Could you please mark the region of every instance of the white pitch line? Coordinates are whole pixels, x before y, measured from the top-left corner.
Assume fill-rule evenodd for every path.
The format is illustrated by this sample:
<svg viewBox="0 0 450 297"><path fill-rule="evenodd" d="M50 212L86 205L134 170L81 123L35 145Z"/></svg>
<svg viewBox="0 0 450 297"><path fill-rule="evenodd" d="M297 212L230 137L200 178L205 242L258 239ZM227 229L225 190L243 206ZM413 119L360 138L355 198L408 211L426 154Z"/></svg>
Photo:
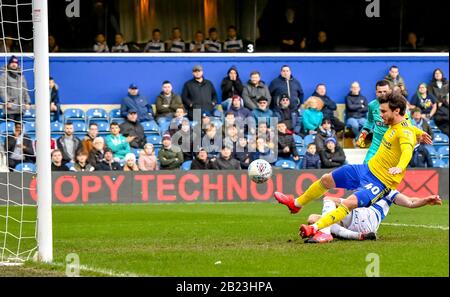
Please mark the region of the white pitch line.
<svg viewBox="0 0 450 297"><path fill-rule="evenodd" d="M422 225L408 224L390 223L382 223L382 225L392 226L399 227L410 227L421 228L434 229L445 230L445 231L449 230L449 228L448 226L432 225Z"/></svg>
<svg viewBox="0 0 450 297"><path fill-rule="evenodd" d="M80 270L102 274L112 277L139 277L144 275L138 275L133 273L127 272L116 272L112 270L99 268L92 267L84 265L80 265ZM62 267L66 267L66 264L62 263L53 263L51 264L57 266Z"/></svg>

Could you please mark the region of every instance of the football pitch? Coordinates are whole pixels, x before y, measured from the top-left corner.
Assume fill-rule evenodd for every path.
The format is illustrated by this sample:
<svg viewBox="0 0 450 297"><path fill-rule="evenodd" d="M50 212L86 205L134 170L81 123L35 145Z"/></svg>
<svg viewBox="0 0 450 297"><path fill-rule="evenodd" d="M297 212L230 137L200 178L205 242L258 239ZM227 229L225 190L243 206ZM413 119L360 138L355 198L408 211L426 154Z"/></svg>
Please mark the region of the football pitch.
<svg viewBox="0 0 450 297"><path fill-rule="evenodd" d="M449 270L449 205L446 200L443 206L426 207L417 209L406 209L396 206L392 207L388 216L378 231L379 240L361 242L337 240L327 244L305 244L297 235L299 225L305 222L308 214L321 212L321 202L314 202L297 215L290 215L286 207L273 203L161 204L53 206L54 265L43 265L30 262L21 267L0 267L0 276L65 276L67 254L77 254L80 260L82 276L273 276L366 276L366 269L370 263L370 254L376 254L379 258L380 276L449 276ZM0 221L0 230L4 227ZM0 242L3 246L3 235Z"/></svg>

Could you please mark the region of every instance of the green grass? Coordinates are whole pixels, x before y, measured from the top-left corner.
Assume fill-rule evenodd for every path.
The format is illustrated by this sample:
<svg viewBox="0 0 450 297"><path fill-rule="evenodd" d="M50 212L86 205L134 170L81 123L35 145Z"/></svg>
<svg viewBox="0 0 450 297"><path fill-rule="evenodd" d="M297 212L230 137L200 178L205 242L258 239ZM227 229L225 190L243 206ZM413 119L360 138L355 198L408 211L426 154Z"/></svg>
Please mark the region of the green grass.
<svg viewBox="0 0 450 297"><path fill-rule="evenodd" d="M270 203L194 204L112 205L58 206L53 207L54 241L55 263L65 263L66 254L75 253L79 255L81 264L92 268L139 275L158 276L365 276L367 254L375 253L380 256L380 276L449 276L449 257L448 230L382 225L378 232L380 240L372 242L356 242L340 240L324 245L307 245L297 237L298 226L305 221L308 214L320 212L321 204L315 201L298 215L290 215L284 206ZM427 207L411 210L394 206L384 222L418 225L438 225L448 227L448 203L441 207ZM0 271L0 275L13 271L18 275L31 275L26 270L41 271L43 275L64 275L64 267L28 263L22 268L8 268ZM105 275L102 271L85 271L84 275ZM0 221L0 231L4 227Z"/></svg>

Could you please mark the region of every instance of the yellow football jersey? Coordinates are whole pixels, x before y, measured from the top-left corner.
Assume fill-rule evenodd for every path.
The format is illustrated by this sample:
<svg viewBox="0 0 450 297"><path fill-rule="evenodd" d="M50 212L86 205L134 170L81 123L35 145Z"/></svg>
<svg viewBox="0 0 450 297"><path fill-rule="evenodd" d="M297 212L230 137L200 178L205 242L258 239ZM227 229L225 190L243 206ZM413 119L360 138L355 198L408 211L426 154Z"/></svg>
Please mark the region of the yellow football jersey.
<svg viewBox="0 0 450 297"><path fill-rule="evenodd" d="M417 131L410 123L407 119L390 127L383 136L382 142L377 152L371 160L369 160L368 165L370 170L383 184L392 189L396 189L396 188L403 178L407 167L411 159L413 150L417 141L416 135ZM394 167L399 167L403 169L402 174L393 175L389 174L388 170Z"/></svg>

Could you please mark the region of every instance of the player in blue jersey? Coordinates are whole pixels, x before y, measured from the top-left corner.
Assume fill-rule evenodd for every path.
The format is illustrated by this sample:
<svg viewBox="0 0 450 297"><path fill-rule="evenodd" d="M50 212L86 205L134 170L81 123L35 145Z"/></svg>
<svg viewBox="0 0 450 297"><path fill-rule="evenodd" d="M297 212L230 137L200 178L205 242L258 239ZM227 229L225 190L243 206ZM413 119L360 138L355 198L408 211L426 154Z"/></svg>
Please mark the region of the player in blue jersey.
<svg viewBox="0 0 450 297"><path fill-rule="evenodd" d="M338 224L334 224L327 228L321 230L321 236L310 238L305 241L307 243L324 243L332 241L334 236L341 238L352 240L377 240L376 233L381 223L387 215L392 204L408 208L415 208L422 207L426 205L442 205L442 201L439 195L431 195L425 198L409 197L395 190L391 190L388 194L369 207L356 208L350 213ZM340 204L343 198L324 197L323 204L322 215L336 209ZM313 214L308 217L308 224L313 224L321 218L321 215Z"/></svg>

